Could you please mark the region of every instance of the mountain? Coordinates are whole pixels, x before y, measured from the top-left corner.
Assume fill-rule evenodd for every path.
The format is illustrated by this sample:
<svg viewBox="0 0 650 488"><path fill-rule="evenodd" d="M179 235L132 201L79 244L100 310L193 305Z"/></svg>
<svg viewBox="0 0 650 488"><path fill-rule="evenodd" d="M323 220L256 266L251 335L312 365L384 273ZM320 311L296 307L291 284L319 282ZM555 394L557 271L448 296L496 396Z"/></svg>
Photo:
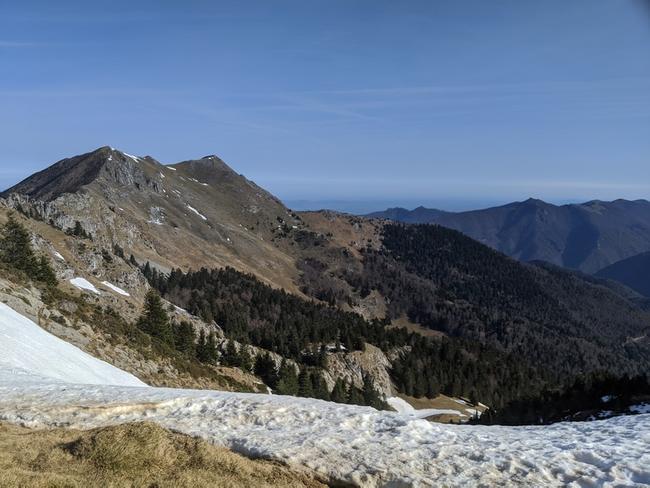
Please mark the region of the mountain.
<svg viewBox="0 0 650 488"><path fill-rule="evenodd" d="M534 198L524 201L480 210L461 212L448 212L420 207L411 211L399 208L368 214L372 218L383 218L408 223L434 223L457 230L493 248L522 261L540 260L589 273L593 273L620 260L650 250L650 202L643 200L630 201L618 200L612 202L592 201L581 204L553 205Z"/></svg>
<svg viewBox="0 0 650 488"><path fill-rule="evenodd" d="M650 359L650 315L636 305L631 294L563 270L520 263L461 233L440 226L406 225L326 211L294 213L268 192L234 171L215 155L165 166L151 157L133 156L107 146L60 161L2 193L3 212L17 210L40 250L53 257L57 274L72 294L80 291L96 308L82 304L80 318L67 312L66 335L71 322L93 329L93 347L123 362L152 384L177 386L189 381L218 383L257 392L265 384L278 391L297 391L294 366L327 386L327 394L355 404L371 399L358 398L367 378L384 398L400 394L436 400L441 392L454 397L463 396L498 407L516 399L603 369L613 374L632 374L647 370ZM211 354L199 354L198 346L163 343L134 325L142 307L147 281L169 302L173 321L192 323L185 337L216 334ZM285 382L280 382L267 361L256 375L210 369L215 366L238 369L269 352L272 365L284 364ZM59 318L72 299L55 299L50 316ZM246 361L228 348L231 340L246 346ZM151 346L156 352L156 365L141 366ZM548 215L542 202L528 202L542 218ZM29 297L34 307L47 306L44 298ZM117 348L133 348L127 362Z"/></svg>
<svg viewBox="0 0 650 488"><path fill-rule="evenodd" d="M646 297L650 297L650 252L645 252L617 262L604 268L596 273L596 276L618 281L642 295Z"/></svg>
<svg viewBox="0 0 650 488"><path fill-rule="evenodd" d="M139 262L149 261L161 269L168 270L173 267L232 266L245 272L252 272L274 286L296 291L293 283L297 275L292 257L282 248L272 242L282 225L299 228L302 224L278 199L234 171L215 155L166 166L152 158L134 156L109 147L103 147L89 153L62 160L3 192L0 196L15 199L15 203L27 207L34 203L40 216L60 229L73 229L77 220L96 243L110 249L116 244L132 253Z"/></svg>

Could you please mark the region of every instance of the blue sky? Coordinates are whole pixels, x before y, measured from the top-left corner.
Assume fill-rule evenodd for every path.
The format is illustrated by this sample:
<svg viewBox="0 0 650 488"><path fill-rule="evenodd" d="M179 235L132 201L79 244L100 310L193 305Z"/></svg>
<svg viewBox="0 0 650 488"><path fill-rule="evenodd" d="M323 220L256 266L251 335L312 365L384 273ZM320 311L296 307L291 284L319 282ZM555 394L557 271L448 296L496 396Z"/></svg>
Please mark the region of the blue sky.
<svg viewBox="0 0 650 488"><path fill-rule="evenodd" d="M426 204L459 208L534 196L553 201L650 197L650 7L643 0L506 1L298 1L265 2L136 1L88 2L0 2L0 186L5 187L59 159L106 145L170 162L216 153L238 171L290 202L337 202L348 205Z"/></svg>

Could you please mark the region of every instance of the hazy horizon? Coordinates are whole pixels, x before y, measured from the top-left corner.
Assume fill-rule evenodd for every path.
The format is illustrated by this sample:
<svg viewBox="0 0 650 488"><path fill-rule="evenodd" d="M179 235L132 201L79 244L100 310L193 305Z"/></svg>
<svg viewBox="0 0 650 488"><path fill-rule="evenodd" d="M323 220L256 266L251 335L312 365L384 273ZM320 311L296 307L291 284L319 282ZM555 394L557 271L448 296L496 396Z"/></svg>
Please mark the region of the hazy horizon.
<svg viewBox="0 0 650 488"><path fill-rule="evenodd" d="M0 5L0 104L0 184L5 188L60 159L109 144L133 154L147 154L168 163L214 153L248 177L286 201L437 202L463 206L470 202L504 202L534 197L554 202L650 197L650 13L644 0L523 2L511 0L496 3L473 0L438 3L419 1L399 5L386 1L282 2L278 4L192 1L184 3L118 0L109 4L32 1Z"/></svg>

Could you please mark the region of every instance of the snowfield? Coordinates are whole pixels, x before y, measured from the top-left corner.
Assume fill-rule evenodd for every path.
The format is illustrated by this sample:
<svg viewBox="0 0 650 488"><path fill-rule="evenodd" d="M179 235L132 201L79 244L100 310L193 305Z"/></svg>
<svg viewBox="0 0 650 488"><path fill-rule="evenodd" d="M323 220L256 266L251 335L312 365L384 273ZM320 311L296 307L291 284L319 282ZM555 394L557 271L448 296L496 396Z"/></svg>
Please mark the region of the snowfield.
<svg viewBox="0 0 650 488"><path fill-rule="evenodd" d="M5 377L14 375L18 378L26 375L30 375L40 380L90 384L136 386L148 386L134 376L121 370L82 351L74 346L44 330L32 321L16 312L4 303L0 303L0 341L2 345L0 352L0 370Z"/></svg>
<svg viewBox="0 0 650 488"><path fill-rule="evenodd" d="M0 337L9 347L0 349L0 420L36 427L61 426L84 428L145 420L219 444L245 454L281 460L291 465L308 468L329 479L366 487L453 486L638 486L650 483L650 415L625 416L601 421L564 423L543 427L489 427L434 424L392 412L378 412L373 409L284 396L126 386L129 375L90 357L78 349L55 338L3 304L0 308ZM91 385L84 375L93 373L105 378L107 384ZM53 374L57 361L64 370Z"/></svg>

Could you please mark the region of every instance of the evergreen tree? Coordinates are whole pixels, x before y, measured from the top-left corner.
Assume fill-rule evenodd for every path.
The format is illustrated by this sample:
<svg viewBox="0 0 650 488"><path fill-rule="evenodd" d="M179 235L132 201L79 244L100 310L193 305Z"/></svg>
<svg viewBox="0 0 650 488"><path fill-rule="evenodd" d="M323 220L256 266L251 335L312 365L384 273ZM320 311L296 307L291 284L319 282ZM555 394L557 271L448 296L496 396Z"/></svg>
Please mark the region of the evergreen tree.
<svg viewBox="0 0 650 488"><path fill-rule="evenodd" d="M369 375L365 375L363 379L363 384L362 395L364 404L381 410L384 406L384 402L382 401L378 392L375 388L373 383Z"/></svg>
<svg viewBox="0 0 650 488"><path fill-rule="evenodd" d="M263 354L258 354L255 360L254 371L255 374L262 379L265 384L272 388L276 387L279 379L278 376L278 372L274 361L273 361L268 352Z"/></svg>
<svg viewBox="0 0 650 488"><path fill-rule="evenodd" d="M299 386L298 383L298 378L294 366L290 364L284 358L283 360L278 373L279 379L276 390L279 394L286 395L297 395Z"/></svg>
<svg viewBox="0 0 650 488"><path fill-rule="evenodd" d="M12 267L23 272L32 279L43 283L49 286L55 286L57 283L56 275L48 259L44 255L37 259L31 245L31 239L27 229L10 214L8 221L0 230L0 259Z"/></svg>
<svg viewBox="0 0 650 488"><path fill-rule="evenodd" d="M196 356L199 361L203 363L206 363L210 361L211 357L207 347L207 343L205 333L202 328L199 333L199 336L196 347Z"/></svg>
<svg viewBox="0 0 650 488"><path fill-rule="evenodd" d="M195 343L196 335L192 326L189 322L183 321L179 324L175 324L173 327L174 337L174 344L176 349L181 352L190 355L195 355Z"/></svg>
<svg viewBox="0 0 650 488"><path fill-rule="evenodd" d="M170 345L173 345L173 336L170 321L167 313L163 308L161 299L157 292L152 289L147 294L145 298L145 303L143 312L137 323L139 328L150 335L157 338Z"/></svg>
<svg viewBox="0 0 650 488"><path fill-rule="evenodd" d="M30 235L26 228L10 214L8 221L2 228L2 237L0 241L0 254L2 261L21 271L25 272L28 276L33 277L37 274L38 268L37 261L32 248Z"/></svg>
<svg viewBox="0 0 650 488"><path fill-rule="evenodd" d="M214 332L210 332L207 338L206 345L206 349L208 357L208 362L212 363L216 363L218 359L218 354L216 346L216 337Z"/></svg>
<svg viewBox="0 0 650 488"><path fill-rule="evenodd" d="M358 388L353 385L355 384L350 384L348 389L346 403L350 404L359 405L364 405L364 400L362 392Z"/></svg>
<svg viewBox="0 0 650 488"><path fill-rule="evenodd" d="M339 378L335 381L335 384L331 393L331 401L338 403L347 403L347 388L346 384L343 379Z"/></svg>
<svg viewBox="0 0 650 488"><path fill-rule="evenodd" d="M240 345L239 357L240 357L239 361L241 369L247 372L251 372L253 367L253 361L248 349L245 345Z"/></svg>
<svg viewBox="0 0 650 488"><path fill-rule="evenodd" d="M328 391L326 383L321 373L319 372L313 372L311 375L313 397L318 399L325 400L330 400L330 392Z"/></svg>
<svg viewBox="0 0 650 488"><path fill-rule="evenodd" d="M311 377L306 367L303 367L300 372L298 379L298 396L305 397L313 397L314 395L313 387Z"/></svg>
<svg viewBox="0 0 650 488"><path fill-rule="evenodd" d="M36 280L44 283L49 286L56 286L57 282L56 275L49 261L45 256L41 256L38 261L37 266L36 276Z"/></svg>
<svg viewBox="0 0 650 488"><path fill-rule="evenodd" d="M228 340L223 354L221 360L221 364L232 367L240 367L241 363L240 362L241 358L233 340Z"/></svg>

